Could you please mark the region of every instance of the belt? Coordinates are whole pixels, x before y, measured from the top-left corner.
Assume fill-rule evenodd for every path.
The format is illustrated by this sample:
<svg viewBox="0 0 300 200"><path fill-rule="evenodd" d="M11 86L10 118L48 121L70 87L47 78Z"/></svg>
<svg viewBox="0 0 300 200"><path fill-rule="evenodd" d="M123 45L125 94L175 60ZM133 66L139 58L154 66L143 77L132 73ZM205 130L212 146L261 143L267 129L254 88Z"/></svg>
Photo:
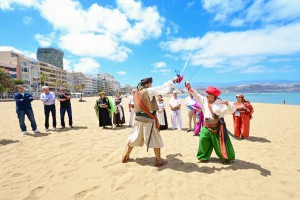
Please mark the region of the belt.
<svg viewBox="0 0 300 200"><path fill-rule="evenodd" d="M138 112L137 111L136 116L139 116L148 118L153 119L146 113L142 112ZM156 111L155 111L151 114L155 115Z"/></svg>
<svg viewBox="0 0 300 200"><path fill-rule="evenodd" d="M213 129L216 128L219 126L219 121L216 119L205 118L204 124L204 128L205 127L209 130L214 133L217 133L217 130Z"/></svg>

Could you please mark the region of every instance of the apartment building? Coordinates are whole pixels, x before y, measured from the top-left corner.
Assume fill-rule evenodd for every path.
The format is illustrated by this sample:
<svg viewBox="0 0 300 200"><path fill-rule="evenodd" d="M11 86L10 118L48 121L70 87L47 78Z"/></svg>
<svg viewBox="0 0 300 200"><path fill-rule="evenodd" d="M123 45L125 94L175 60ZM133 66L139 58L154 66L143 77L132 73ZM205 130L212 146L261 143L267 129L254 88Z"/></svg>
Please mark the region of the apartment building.
<svg viewBox="0 0 300 200"><path fill-rule="evenodd" d="M44 80L44 83L40 83L46 85L51 89L49 90L56 91L60 87L63 86L64 88L67 83L67 71L51 65L52 64L41 62L39 62L40 74L45 74L47 75L47 79ZM60 83L60 85L56 85L59 83Z"/></svg>
<svg viewBox="0 0 300 200"><path fill-rule="evenodd" d="M97 83L97 79L92 77L85 77L85 86L84 93L88 95L94 94L98 92Z"/></svg>
<svg viewBox="0 0 300 200"><path fill-rule="evenodd" d="M99 90L104 91L102 90L112 93L115 91L116 91L120 90L121 86L120 87L120 82L115 79L114 76L113 76L109 74L106 73L102 74L97 74L98 84Z"/></svg>
<svg viewBox="0 0 300 200"><path fill-rule="evenodd" d="M9 74L12 78L16 79L17 77L17 66L14 64L10 64L4 63L0 61L0 69L2 69Z"/></svg>

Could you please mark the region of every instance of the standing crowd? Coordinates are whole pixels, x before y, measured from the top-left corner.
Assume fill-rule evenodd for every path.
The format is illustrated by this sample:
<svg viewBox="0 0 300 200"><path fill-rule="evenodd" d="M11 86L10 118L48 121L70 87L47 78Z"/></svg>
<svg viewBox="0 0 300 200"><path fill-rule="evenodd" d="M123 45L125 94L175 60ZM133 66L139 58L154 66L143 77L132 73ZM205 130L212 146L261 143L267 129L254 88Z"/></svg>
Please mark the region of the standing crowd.
<svg viewBox="0 0 300 200"><path fill-rule="evenodd" d="M26 114L31 124L32 129L34 133L41 133L37 128L37 126L31 104L32 100L33 102L33 98L30 93L26 92L23 85L17 85L18 92L14 94L14 98L16 102L16 110L22 134L24 135L28 134L27 129L25 123L25 116ZM45 132L49 132L49 118L51 112L53 130L57 130L56 113L56 108L55 103L56 97L54 93L49 91L49 86L42 86L43 93L40 95L40 99L43 103L44 107L45 122L44 124L45 128ZM71 98L70 94L66 93L65 89L61 89L57 99L60 103L60 111L61 129L65 129L65 125L64 116L67 111L69 119L69 124L70 128L73 128L72 123L73 125L72 117Z"/></svg>
<svg viewBox="0 0 300 200"><path fill-rule="evenodd" d="M187 132L192 132L194 136L199 136L199 141L198 150L196 156L199 161L204 162L208 161L214 149L218 157L227 162L235 159L235 153L227 131L224 116L229 113L233 116L234 128L234 136L237 138L246 139L249 137L250 125L250 120L254 111L252 106L248 100L246 100L243 94L236 95L237 101L233 103L223 100L219 98L221 91L214 87L210 86L206 88L206 95L200 94L191 87L190 83L185 83L185 86L189 93L189 96L185 98L185 108L187 111ZM128 162L132 151L134 147L146 145L148 152L148 148L153 148L155 156L155 166L159 167L167 164L167 160L162 159L161 154L161 149L163 146L163 141L159 131L168 129L168 121L166 112L167 106L162 95L172 93L172 96L168 103L170 109L172 129L182 131L182 118L181 109L184 109L180 98L173 84L180 83L179 77L175 78L166 82L162 86L152 87L153 78L146 78L141 80L136 89L132 91L129 101L128 106L130 114L129 125L131 131L127 139L125 152L122 156L122 163ZM125 123L124 103L123 98L119 92L115 93L114 102L107 97L105 92L102 91L94 106L95 111L99 122L99 127L105 128L122 127ZM60 94L56 97L54 93L49 91L47 86L42 87L43 92L40 96L40 100L43 102L45 119L45 131L49 132L49 119L51 114L53 130L57 130L55 99L60 102L60 114L61 130L66 127L64 119L66 111L69 119L69 127L73 128L71 100L72 96L63 89L60 90ZM16 110L22 134L28 134L25 122L25 115L27 115L34 133L39 133L31 105L33 98L31 94L25 91L23 85L17 85L18 92L13 95L16 102Z"/></svg>

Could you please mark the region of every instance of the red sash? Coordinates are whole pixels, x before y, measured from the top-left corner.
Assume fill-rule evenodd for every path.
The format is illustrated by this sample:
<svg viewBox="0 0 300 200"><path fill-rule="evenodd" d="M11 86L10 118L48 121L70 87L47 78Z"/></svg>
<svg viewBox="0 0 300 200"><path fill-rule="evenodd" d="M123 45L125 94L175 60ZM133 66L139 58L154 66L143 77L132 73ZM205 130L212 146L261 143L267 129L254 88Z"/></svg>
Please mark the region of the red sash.
<svg viewBox="0 0 300 200"><path fill-rule="evenodd" d="M153 119L155 120L156 124L156 128L159 129L160 127L160 125L158 119L157 120L156 116L153 115L143 103L139 97L136 91L135 95L135 99L136 97L137 102L142 110Z"/></svg>
<svg viewBox="0 0 300 200"><path fill-rule="evenodd" d="M219 132L219 136L220 146L221 153L224 159L228 159L228 157L226 149L226 145L224 139L225 134L224 131L224 126L221 122L218 128ZM218 118L218 117L212 110L211 105L212 104L208 103L208 106L211 113L214 119ZM213 132L215 133L214 130Z"/></svg>

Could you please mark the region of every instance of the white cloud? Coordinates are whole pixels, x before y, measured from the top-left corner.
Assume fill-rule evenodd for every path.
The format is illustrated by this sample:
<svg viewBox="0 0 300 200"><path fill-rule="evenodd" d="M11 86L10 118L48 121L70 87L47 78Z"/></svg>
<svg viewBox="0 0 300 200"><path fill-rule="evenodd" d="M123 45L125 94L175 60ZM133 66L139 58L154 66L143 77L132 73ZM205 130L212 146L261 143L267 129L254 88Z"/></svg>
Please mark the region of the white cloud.
<svg viewBox="0 0 300 200"><path fill-rule="evenodd" d="M44 35L37 33L34 37L38 42L41 47L47 47L51 46L53 42L56 38L56 36L55 32L52 32L52 33Z"/></svg>
<svg viewBox="0 0 300 200"><path fill-rule="evenodd" d="M252 73L257 74L269 73L273 72L273 70L268 68L268 67L257 65L259 66L251 66L243 69L239 72L246 74L254 74Z"/></svg>
<svg viewBox="0 0 300 200"><path fill-rule="evenodd" d="M144 9L142 13L141 14L141 20L143 21L138 21L129 29L125 31L121 37L121 40L132 44L139 44L143 41L147 39L154 38L156 38L160 36L162 32L162 28L165 21L165 19L161 17L157 11L156 12L156 8L150 7L145 9Z"/></svg>
<svg viewBox="0 0 300 200"><path fill-rule="evenodd" d="M214 20L220 22L236 27L243 26L246 22L253 23L258 22L263 25L268 24L273 24L279 22L283 22L295 20L299 19L300 15L299 9L300 7L300 1L290 0L271 0L267 1L261 0L252 0L254 1L246 0L202 0L203 8L214 15Z"/></svg>
<svg viewBox="0 0 300 200"><path fill-rule="evenodd" d="M86 74L90 73L94 74L98 73L98 72L100 68L100 64L95 60L91 58L81 58L79 62L80 63L74 64L74 71L79 72L88 73Z"/></svg>
<svg viewBox="0 0 300 200"><path fill-rule="evenodd" d="M95 57L104 57L112 59L116 61L124 61L128 56L131 50L123 46L118 46L118 43L109 35L98 35L91 33L87 33L83 34L69 34L65 35L60 38L60 45L70 52L75 55Z"/></svg>
<svg viewBox="0 0 300 200"><path fill-rule="evenodd" d="M202 0L202 4L204 9L205 9L209 12L215 14L214 20L217 21L222 21L220 22L227 20L227 19L231 14L241 10L246 6L247 1L241 0Z"/></svg>
<svg viewBox="0 0 300 200"><path fill-rule="evenodd" d="M186 39L180 38L161 43L161 47L174 53L181 53L185 54L189 51L193 49L193 52L191 58L191 65L199 65L207 67L223 68L219 70L224 72L226 66L228 71L234 67L239 67L238 69L244 73L252 73L265 70L266 72L268 69L256 67L262 62L267 61L275 56L286 56L296 54L300 52L300 36L299 32L300 28L300 22L283 26L269 26L265 28L256 30L250 30L238 32L214 32L208 33L201 38L188 38ZM245 69L250 66L256 66L251 68ZM182 58L184 60L183 55Z"/></svg>
<svg viewBox="0 0 300 200"><path fill-rule="evenodd" d="M196 38L190 38L186 39L182 38L176 38L167 42L164 42L160 43L161 48L171 50L172 52L176 52L190 50L196 49L200 48L204 46L203 40L202 40L198 37Z"/></svg>
<svg viewBox="0 0 300 200"><path fill-rule="evenodd" d="M243 26L245 21L241 19L236 19L232 20L232 21L230 25L233 27L239 27Z"/></svg>
<svg viewBox="0 0 300 200"><path fill-rule="evenodd" d="M14 10L13 5L16 5L28 7L36 7L34 6L38 5L39 0L1 0L0 3L0 11L1 9L4 10Z"/></svg>
<svg viewBox="0 0 300 200"><path fill-rule="evenodd" d="M27 57L31 58L36 59L36 53L34 52L30 52L32 51L18 49L14 47L10 46L0 46L0 51L13 51L21 54Z"/></svg>
<svg viewBox="0 0 300 200"><path fill-rule="evenodd" d="M78 56L93 57L101 57L117 61L123 61L128 58L128 53L131 53L131 49L124 45L131 44L138 45L146 40L158 38L161 34L165 19L159 15L156 7L144 7L140 1L128 0L117 0L115 8L103 7L94 2L87 10L76 0L3 0L0 5L0 9L12 9L17 6L30 7L38 10L43 18L45 18L53 27L57 37L58 44L52 44L51 40L47 40L47 35L37 34L35 38L39 41L40 45L47 46L51 44L59 46L61 49L65 49Z"/></svg>
<svg viewBox="0 0 300 200"><path fill-rule="evenodd" d="M300 1L290 0L271 0L265 5L265 9L267 9L268 15L266 21L288 20L292 20L300 17L300 13L299 11L300 5Z"/></svg>
<svg viewBox="0 0 300 200"><path fill-rule="evenodd" d="M116 74L122 75L126 75L128 73L125 71L119 71L115 73L118 73Z"/></svg>
<svg viewBox="0 0 300 200"><path fill-rule="evenodd" d="M166 67L166 63L161 61L159 62L152 63L154 64L152 65L156 68L162 68Z"/></svg>
<svg viewBox="0 0 300 200"><path fill-rule="evenodd" d="M63 62L64 70L67 70L71 72L72 70L73 72L73 67L71 65L71 61L65 58L64 57Z"/></svg>
<svg viewBox="0 0 300 200"><path fill-rule="evenodd" d="M193 7L193 5L197 2L193 1L189 1L191 2L187 2L186 7L186 9L188 9L192 7Z"/></svg>
<svg viewBox="0 0 300 200"><path fill-rule="evenodd" d="M0 46L0 51L14 51L20 53L22 53L22 51L14 47L10 46Z"/></svg>
<svg viewBox="0 0 300 200"><path fill-rule="evenodd" d="M32 23L33 19L32 17L27 16L23 18L23 23L26 25L28 25Z"/></svg>
<svg viewBox="0 0 300 200"><path fill-rule="evenodd" d="M172 71L169 69L164 68L162 69L155 69L150 72L162 74L165 75L170 75L168 74Z"/></svg>

